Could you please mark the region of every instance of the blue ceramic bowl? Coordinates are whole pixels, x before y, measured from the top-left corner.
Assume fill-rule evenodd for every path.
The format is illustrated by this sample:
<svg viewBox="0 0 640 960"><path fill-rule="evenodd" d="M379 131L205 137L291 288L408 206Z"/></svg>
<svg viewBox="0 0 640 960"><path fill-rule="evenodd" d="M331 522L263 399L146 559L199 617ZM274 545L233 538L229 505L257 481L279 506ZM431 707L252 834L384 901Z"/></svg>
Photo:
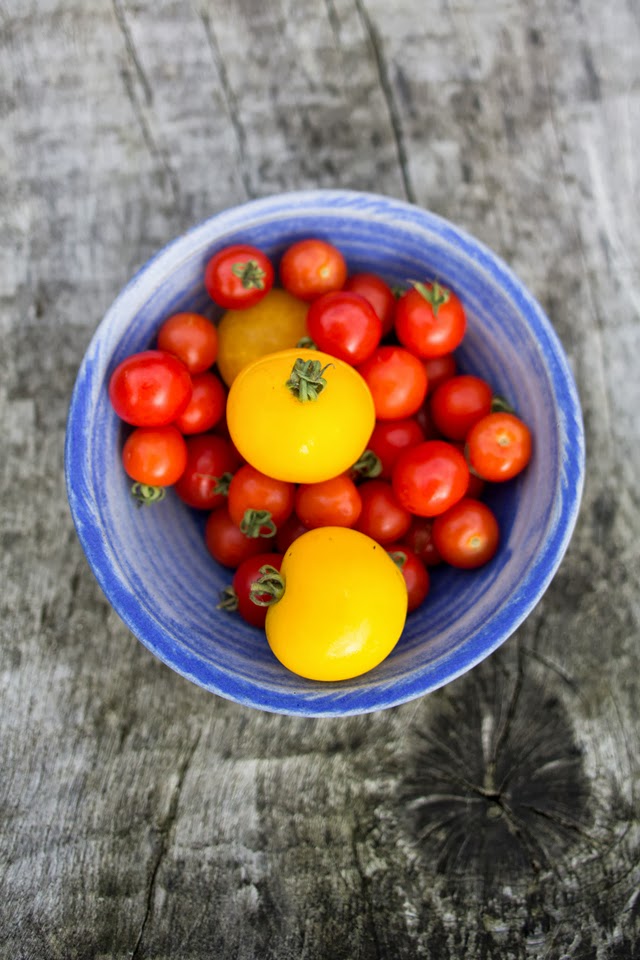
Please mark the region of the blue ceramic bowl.
<svg viewBox="0 0 640 960"><path fill-rule="evenodd" d="M105 594L126 625L161 660L184 677L220 696L264 710L310 716L351 715L398 705L440 687L478 664L508 638L542 597L562 559L576 521L584 476L584 444L579 398L562 347L541 308L505 264L482 244L438 216L391 198L346 191L304 191L257 200L218 214L168 245L134 276L99 325L81 366L71 402L66 439L66 476L69 502L81 545ZM409 618L402 638L388 659L368 674L351 681L328 683L308 681L286 671L272 655L262 632L215 608L221 589L230 582L231 572L216 565L203 545L203 518L170 495L162 504L143 509L136 508L120 462L121 426L109 403L106 384L113 369L125 356L149 346L162 319L179 310L212 311L202 283L204 263L220 247L241 240L258 246L277 259L287 245L308 235L330 240L344 252L351 270L375 271L394 283L411 278L436 278L460 294L468 314L468 332L459 354L461 367L486 378L500 394L506 396L531 427L535 443L532 461L522 476L503 486L491 500L501 525L502 542L495 560L477 572L436 569L428 602Z"/></svg>

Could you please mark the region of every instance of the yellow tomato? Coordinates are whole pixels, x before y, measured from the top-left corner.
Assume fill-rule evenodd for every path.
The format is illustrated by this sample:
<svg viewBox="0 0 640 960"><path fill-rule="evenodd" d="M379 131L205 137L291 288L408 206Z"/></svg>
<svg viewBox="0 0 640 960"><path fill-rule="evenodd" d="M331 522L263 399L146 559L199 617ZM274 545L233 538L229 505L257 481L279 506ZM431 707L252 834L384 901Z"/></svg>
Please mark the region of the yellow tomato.
<svg viewBox="0 0 640 960"><path fill-rule="evenodd" d="M256 469L275 479L301 483L314 483L329 479L349 469L363 452L375 426L375 409L369 388L359 373L347 363L318 351L306 349L293 349L264 356L243 369L233 382L227 400L227 423L231 437L242 457ZM315 361L326 384L314 399L302 400L288 384L297 361L305 365ZM301 388L305 387L305 373L300 376Z"/></svg>
<svg viewBox="0 0 640 960"><path fill-rule="evenodd" d="M306 319L308 304L280 289L273 289L254 306L244 309L225 311L218 325L218 344L217 365L222 378L229 387L243 367L260 356L295 346L307 334Z"/></svg>
<svg viewBox="0 0 640 960"><path fill-rule="evenodd" d="M401 636L407 613L407 591L403 575L383 547L367 536L350 528L322 527L305 533L291 544L282 562L280 576L285 589L280 598L268 607L265 626L268 642L275 656L289 670L308 679L326 681L346 680L368 672L388 656Z"/></svg>

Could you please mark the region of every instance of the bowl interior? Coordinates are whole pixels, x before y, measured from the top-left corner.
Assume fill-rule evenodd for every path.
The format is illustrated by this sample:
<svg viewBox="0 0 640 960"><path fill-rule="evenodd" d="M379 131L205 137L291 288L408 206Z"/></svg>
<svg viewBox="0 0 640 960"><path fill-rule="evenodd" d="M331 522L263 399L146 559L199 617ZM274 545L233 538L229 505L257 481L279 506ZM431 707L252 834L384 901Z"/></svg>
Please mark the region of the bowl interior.
<svg viewBox="0 0 640 960"><path fill-rule="evenodd" d="M541 309L505 265L480 243L441 219L409 205L383 197L345 192L313 191L258 200L213 217L163 250L132 279L98 328L81 367L71 403L66 442L66 469L69 500L79 537L95 575L117 612L141 641L172 668L207 689L238 702L277 712L318 716L360 713L399 704L448 682L487 656L511 634L543 594L563 556L575 522L583 483L584 455L580 409L573 381L560 344ZM204 515L185 507L171 493L161 505L144 509L136 507L120 462L122 427L110 407L106 387L111 372L125 356L151 345L160 322L176 310L213 311L201 284L205 262L217 249L235 241L253 243L277 260L288 244L306 236L322 237L339 246L352 269L377 272L392 282L435 278L454 289L465 302L469 331L458 354L461 368L485 377L528 423L534 436L534 456L525 474L493 491L488 499L499 517L502 539L497 557L478 572L435 569L428 601L409 618L402 638L389 658L366 676L337 684L308 681L288 673L272 656L262 632L215 608L220 592L233 575L212 560L203 542Z"/></svg>

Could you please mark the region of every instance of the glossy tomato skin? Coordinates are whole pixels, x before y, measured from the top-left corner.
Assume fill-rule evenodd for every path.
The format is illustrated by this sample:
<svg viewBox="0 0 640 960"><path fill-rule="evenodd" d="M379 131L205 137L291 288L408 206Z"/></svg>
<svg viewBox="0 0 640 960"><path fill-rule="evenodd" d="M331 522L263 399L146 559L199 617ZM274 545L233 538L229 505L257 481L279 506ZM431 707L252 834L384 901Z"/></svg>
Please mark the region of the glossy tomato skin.
<svg viewBox="0 0 640 960"><path fill-rule="evenodd" d="M382 278L375 274L363 272L348 276L343 289L361 295L371 304L381 321L383 338L393 330L395 304L395 297L390 287Z"/></svg>
<svg viewBox="0 0 640 960"><path fill-rule="evenodd" d="M232 581L232 587L237 599L237 610L244 621L255 627L264 628L268 607L255 604L251 598L251 587L261 576L261 567L270 566L279 572L282 560L282 555L277 553L260 553L241 562L234 574Z"/></svg>
<svg viewBox="0 0 640 960"><path fill-rule="evenodd" d="M390 544L385 548L403 574L407 588L408 596L408 613L413 612L423 603L429 593L430 585L429 573L417 555L404 544Z"/></svg>
<svg viewBox="0 0 640 960"><path fill-rule="evenodd" d="M410 528L402 538L401 543L407 546L412 552L416 554L425 567L437 566L442 560L436 548L433 538L433 518L413 516Z"/></svg>
<svg viewBox="0 0 640 960"><path fill-rule="evenodd" d="M211 257L205 269L204 284L209 296L220 306L226 309L250 307L260 301L271 289L274 279L274 269L267 255L257 248L246 244L235 244L224 248Z"/></svg>
<svg viewBox="0 0 640 960"><path fill-rule="evenodd" d="M226 503L226 494L215 492L225 474L233 474L240 465L240 458L231 443L223 437L213 434L203 434L186 439L187 456L185 470L175 485L175 492L182 501L191 507L202 510L213 510Z"/></svg>
<svg viewBox="0 0 640 960"><path fill-rule="evenodd" d="M448 379L437 388L430 399L431 414L434 424L441 434L448 439L456 441L463 441L474 424L491 412L493 393L491 386L482 378L470 375L457 375Z"/></svg>
<svg viewBox="0 0 640 960"><path fill-rule="evenodd" d="M290 545L301 536L309 530L297 516L294 512L277 530L275 537L275 547L281 553L285 553Z"/></svg>
<svg viewBox="0 0 640 960"><path fill-rule="evenodd" d="M291 483L278 480L264 474L249 464L245 464L233 474L228 493L228 508L230 517L245 533L249 533L247 512L265 513L264 524L255 524L252 519L250 526L252 531L249 535L261 537L273 536L279 526L287 520L293 511L295 500L295 486Z"/></svg>
<svg viewBox="0 0 640 960"><path fill-rule="evenodd" d="M396 460L403 450L423 442L426 438L420 425L416 418L406 418L398 420L389 420L377 422L367 446L379 459L382 467L381 479L390 479Z"/></svg>
<svg viewBox="0 0 640 960"><path fill-rule="evenodd" d="M359 488L362 504L362 510L356 528L380 544L386 544L399 539L405 535L411 524L411 515L398 501L393 491L391 484L383 480L372 479L364 482Z"/></svg>
<svg viewBox="0 0 640 960"><path fill-rule="evenodd" d="M463 569L475 569L489 562L496 553L499 543L499 527L495 515L485 503L474 499L465 497L434 520L433 533L435 545L443 560L453 566Z"/></svg>
<svg viewBox="0 0 640 960"><path fill-rule="evenodd" d="M213 372L206 371L192 376L192 393L189 403L183 412L175 419L174 424L183 434L190 435L206 432L220 422L224 415L226 402L226 391L221 381Z"/></svg>
<svg viewBox="0 0 640 960"><path fill-rule="evenodd" d="M471 429L466 439L466 448L469 464L476 473L485 480L495 482L507 481L518 475L528 465L532 452L532 440L530 430L522 420L513 414L504 412L492 413L478 421Z"/></svg>
<svg viewBox="0 0 640 960"><path fill-rule="evenodd" d="M191 312L182 312L173 315L163 322L157 334L157 348L174 355L183 361L192 375L206 371L213 365L217 357L218 339L216 326L206 317L200 314Z"/></svg>
<svg viewBox="0 0 640 960"><path fill-rule="evenodd" d="M117 366L110 378L108 387L109 397L114 410L121 419L134 426L165 426L175 420L187 406L192 392L192 382L188 369L180 359L163 351L149 350L130 355Z"/></svg>
<svg viewBox="0 0 640 960"><path fill-rule="evenodd" d="M346 472L360 457L373 430L375 419L374 404L368 387L356 369L336 358L319 351L296 349L265 356L244 368L232 383L227 402L227 421L231 437L243 458L261 472L278 479L298 483L316 483ZM303 362L318 361L327 385L315 400L303 402L293 395L287 384L298 359Z"/></svg>
<svg viewBox="0 0 640 960"><path fill-rule="evenodd" d="M380 319L371 304L363 297L356 293L345 291L332 291L312 300L307 315L307 329L312 340L319 349L355 366L361 363L370 356L379 344L382 334L382 325Z"/></svg>
<svg viewBox="0 0 640 960"><path fill-rule="evenodd" d="M181 433L172 425L158 427L138 427L127 438L123 447L122 460L125 471L135 481L148 486L164 487L173 485L181 476L186 466L187 454L185 441Z"/></svg>
<svg viewBox="0 0 640 960"><path fill-rule="evenodd" d="M422 405L427 391L427 376L423 365L418 358L402 347L384 345L378 347L368 359L357 368L370 389L375 407L376 419L381 420L407 418L416 413Z"/></svg>
<svg viewBox="0 0 640 960"><path fill-rule="evenodd" d="M424 358L450 353L461 344L466 328L466 316L462 303L453 291L436 283L416 284L402 295L396 303L394 326L398 340L413 353Z"/></svg>
<svg viewBox="0 0 640 960"><path fill-rule="evenodd" d="M230 518L226 504L214 510L209 516L205 528L205 541L207 548L215 560L222 565L234 569L238 567L242 561L261 552L270 551L272 540L258 537L253 538L245 536L231 518Z"/></svg>
<svg viewBox="0 0 640 960"><path fill-rule="evenodd" d="M347 277L347 265L341 252L332 244L317 238L307 238L294 243L284 252L279 269L281 283L287 291L303 300L310 301L328 292L342 289Z"/></svg>
<svg viewBox="0 0 640 960"><path fill-rule="evenodd" d="M358 487L348 475L343 474L317 484L302 484L298 486L295 497L295 512L300 521L309 529L324 526L354 527L362 511L362 500Z"/></svg>
<svg viewBox="0 0 640 960"><path fill-rule="evenodd" d="M469 471L464 456L449 442L437 440L431 440L403 452L396 463L392 478L393 489L400 504L412 514L429 517L442 513L464 496L468 485Z"/></svg>
<svg viewBox="0 0 640 960"><path fill-rule="evenodd" d="M377 666L394 648L403 630L407 608L407 592L403 575L381 546L352 528L320 527L305 534L293 542L283 558L281 572L285 587L282 597L269 607L265 624L268 643L277 659L288 669L301 676L317 681L337 681L359 676Z"/></svg>

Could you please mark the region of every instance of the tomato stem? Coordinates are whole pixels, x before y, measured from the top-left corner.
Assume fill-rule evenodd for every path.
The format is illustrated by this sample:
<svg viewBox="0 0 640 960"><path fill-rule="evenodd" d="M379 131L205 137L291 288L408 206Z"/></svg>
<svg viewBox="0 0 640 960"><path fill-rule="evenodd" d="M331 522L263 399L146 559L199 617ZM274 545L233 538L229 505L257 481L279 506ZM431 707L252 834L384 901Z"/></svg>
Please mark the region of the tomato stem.
<svg viewBox="0 0 640 960"><path fill-rule="evenodd" d="M451 291L434 280L430 287L418 281L411 281L414 288L431 306L435 317L437 315L439 308L450 299Z"/></svg>
<svg viewBox="0 0 640 960"><path fill-rule="evenodd" d="M327 368L333 365L329 363L322 367L319 360L305 360L298 358L295 362L289 379L285 384L294 396L302 402L315 401L328 384L323 375Z"/></svg>
<svg viewBox="0 0 640 960"><path fill-rule="evenodd" d="M259 569L260 577L251 584L250 593L250 598L252 602L259 606L269 606L279 600L284 593L285 587L285 582L279 571L273 566L266 564Z"/></svg>
<svg viewBox="0 0 640 960"><path fill-rule="evenodd" d="M382 463L379 457L372 450L367 449L353 465L351 471L357 475L357 479L370 479L378 477L382 472Z"/></svg>
<svg viewBox="0 0 640 960"><path fill-rule="evenodd" d="M494 395L491 404L491 413L501 412L500 413L504 412L514 414L515 412L513 407L508 400L500 395Z"/></svg>
<svg viewBox="0 0 640 960"><path fill-rule="evenodd" d="M307 349L316 350L317 346L310 336L306 335L301 338L296 344L296 348L301 349Z"/></svg>
<svg viewBox="0 0 640 960"><path fill-rule="evenodd" d="M388 551L388 554L398 568L402 570L407 560L407 554L402 551Z"/></svg>
<svg viewBox="0 0 640 960"><path fill-rule="evenodd" d="M215 482L214 493L217 494L227 496L229 491L229 487L233 476L229 471L219 476L213 478Z"/></svg>
<svg viewBox="0 0 640 960"><path fill-rule="evenodd" d="M265 271L261 268L256 260L248 260L248 261L234 263L231 268L232 273L239 278L244 289L264 289L264 285Z"/></svg>
<svg viewBox="0 0 640 960"><path fill-rule="evenodd" d="M136 482L131 486L131 493L139 506L144 506L159 502L164 499L166 491L164 487L155 486Z"/></svg>
<svg viewBox="0 0 640 960"><path fill-rule="evenodd" d="M220 600L216 608L222 610L229 612L235 612L238 608L239 603L237 594L233 586L229 585L221 591Z"/></svg>
<svg viewBox="0 0 640 960"><path fill-rule="evenodd" d="M246 536L251 538L264 537L270 537L275 535L277 529L270 512L266 510L259 510L248 508L245 512L239 526L242 533Z"/></svg>

